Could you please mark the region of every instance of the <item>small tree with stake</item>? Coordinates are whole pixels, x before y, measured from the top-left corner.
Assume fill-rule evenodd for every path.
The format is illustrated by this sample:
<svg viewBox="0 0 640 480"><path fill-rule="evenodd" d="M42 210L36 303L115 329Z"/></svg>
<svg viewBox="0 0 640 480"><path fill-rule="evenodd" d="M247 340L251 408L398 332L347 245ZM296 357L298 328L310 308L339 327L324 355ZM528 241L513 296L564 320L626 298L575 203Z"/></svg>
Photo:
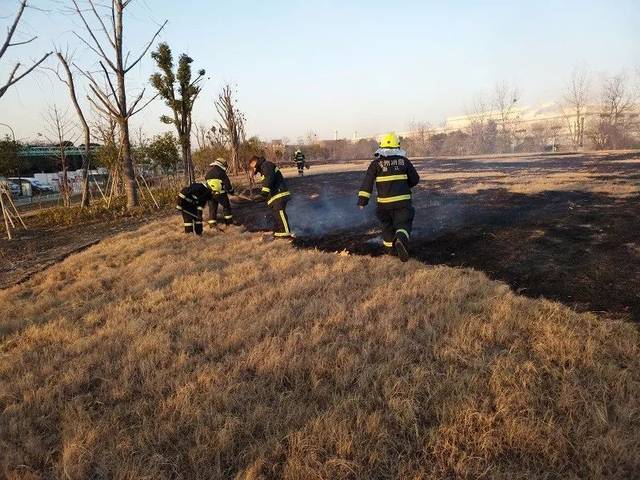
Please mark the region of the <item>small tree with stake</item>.
<svg viewBox="0 0 640 480"><path fill-rule="evenodd" d="M174 117L163 115L161 121L167 124L173 124L176 128L182 152L185 178L189 183L195 181L195 176L191 153L192 108L201 90L200 84L205 74L205 70L199 70L196 78L192 80L191 64L194 60L186 54L180 55L178 62L177 73L173 71L173 59L172 52L168 44L163 42L159 44L157 50L151 54L161 72L154 73L150 78L150 82L164 100L167 106L171 108Z"/></svg>

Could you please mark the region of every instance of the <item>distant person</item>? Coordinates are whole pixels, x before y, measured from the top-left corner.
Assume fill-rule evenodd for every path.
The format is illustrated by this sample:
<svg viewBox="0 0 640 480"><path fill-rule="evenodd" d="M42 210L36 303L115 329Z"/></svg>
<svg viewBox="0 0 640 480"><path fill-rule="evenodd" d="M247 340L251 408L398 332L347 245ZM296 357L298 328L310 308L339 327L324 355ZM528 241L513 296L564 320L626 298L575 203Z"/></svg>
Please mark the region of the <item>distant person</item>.
<svg viewBox="0 0 640 480"><path fill-rule="evenodd" d="M186 234L194 233L197 235L202 235L203 229L203 209L207 202L212 199L213 193L206 182L197 182L183 188L178 195L178 205L175 207L182 212L184 229Z"/></svg>
<svg viewBox="0 0 640 480"><path fill-rule="evenodd" d="M361 209L367 205L371 196L375 183L377 190L377 204L376 215L382 224L383 232L383 245L390 253L394 250L400 259L405 263L409 257L409 243L414 215L414 210L411 199L411 188L417 185L419 181L419 176L413 165L407 158L406 153L400 146L398 137L393 133L385 134L380 143L380 148L375 152L374 159L369 166L358 195L358 204Z"/></svg>
<svg viewBox="0 0 640 480"><path fill-rule="evenodd" d="M303 152L298 148L295 152L294 155L294 161L296 165L298 172L299 177L304 175L304 170L305 166L306 158Z"/></svg>
<svg viewBox="0 0 640 480"><path fill-rule="evenodd" d="M222 205L223 215L225 225L229 225L233 223L233 216L228 195L234 193L233 187L227 174L227 161L223 158L218 158L210 164L210 168L206 173L205 178L208 185L212 192L212 198L208 201L209 217L208 224L211 229L217 227L217 217L218 205Z"/></svg>
<svg viewBox="0 0 640 480"><path fill-rule="evenodd" d="M272 209L276 226L274 230L274 237L279 238L293 238L294 236L291 231L288 218L286 212L286 207L291 195L286 186L284 178L279 168L273 163L267 160L262 156L253 156L250 160L249 164L251 171L255 175L260 174L262 183L261 195L267 199L267 205Z"/></svg>

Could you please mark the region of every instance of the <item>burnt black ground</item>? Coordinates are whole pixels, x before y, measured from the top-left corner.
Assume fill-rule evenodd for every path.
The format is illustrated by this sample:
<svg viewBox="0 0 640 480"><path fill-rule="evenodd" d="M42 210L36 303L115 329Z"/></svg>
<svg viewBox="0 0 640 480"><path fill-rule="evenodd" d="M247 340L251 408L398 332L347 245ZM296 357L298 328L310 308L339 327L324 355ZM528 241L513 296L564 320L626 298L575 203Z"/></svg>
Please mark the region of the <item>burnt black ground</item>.
<svg viewBox="0 0 640 480"><path fill-rule="evenodd" d="M412 242L412 256L427 264L469 267L484 271L489 277L507 282L515 290L526 295L557 300L582 311L602 312L611 317L640 321L640 195L624 198L581 191L546 191L534 194L513 193L503 189L486 189L473 194L456 193L451 187L476 182L475 177L434 182L422 182L415 192L416 217ZM377 239L379 232L372 205L363 213L355 207L355 198L363 172L350 172L313 176L288 180L294 196L289 208L291 222L298 235L295 246L331 251L346 250L353 254L377 256L382 254L382 247ZM424 160L415 163L421 171L456 173L490 171L505 172L513 176L536 169L540 174L577 171L608 174L634 179L640 178L638 163L619 163L634 155L615 155L604 158L580 157L557 157L480 163L474 160ZM266 206L236 206L237 216L251 230L269 229L270 219Z"/></svg>

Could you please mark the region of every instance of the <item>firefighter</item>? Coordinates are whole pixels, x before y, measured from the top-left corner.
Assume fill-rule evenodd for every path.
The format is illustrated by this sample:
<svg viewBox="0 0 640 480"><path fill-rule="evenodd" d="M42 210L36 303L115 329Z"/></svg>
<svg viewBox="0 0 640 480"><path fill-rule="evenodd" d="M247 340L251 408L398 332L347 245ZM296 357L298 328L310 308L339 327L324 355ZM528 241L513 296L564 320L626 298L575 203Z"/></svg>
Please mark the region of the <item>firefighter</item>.
<svg viewBox="0 0 640 480"><path fill-rule="evenodd" d="M298 148L295 152L294 155L294 161L296 165L298 172L299 177L304 175L305 161L306 158L303 152Z"/></svg>
<svg viewBox="0 0 640 480"><path fill-rule="evenodd" d="M274 231L274 237L279 238L293 238L294 235L291 231L288 218L286 212L286 206L291 196L286 186L283 175L278 167L273 163L267 160L262 156L253 156L250 160L249 165L254 175L260 174L262 183L261 195L267 199L267 204L272 210L277 227Z"/></svg>
<svg viewBox="0 0 640 480"><path fill-rule="evenodd" d="M197 235L202 235L203 229L203 209L205 205L212 198L213 193L206 182L197 182L183 188L178 195L178 205L175 207L182 212L184 229L186 234L194 233Z"/></svg>
<svg viewBox="0 0 640 480"><path fill-rule="evenodd" d="M218 158L210 164L210 168L206 173L205 178L208 185L212 192L212 198L208 201L209 215L209 219L207 222L210 228L215 228L217 225L217 217L218 205L222 206L224 221L227 226L233 223L233 216L228 195L234 193L232 185L227 174L227 161L223 158Z"/></svg>
<svg viewBox="0 0 640 480"><path fill-rule="evenodd" d="M400 148L398 137L393 133L385 134L380 143L380 147L375 153L375 157L369 166L358 195L358 204L361 209L367 205L371 196L375 184L377 191L377 206L376 215L382 224L383 230L383 245L388 252L394 251L404 263L409 259L409 242L414 214L414 210L411 200L411 188L417 185L420 177L411 162L407 159L406 152Z"/></svg>

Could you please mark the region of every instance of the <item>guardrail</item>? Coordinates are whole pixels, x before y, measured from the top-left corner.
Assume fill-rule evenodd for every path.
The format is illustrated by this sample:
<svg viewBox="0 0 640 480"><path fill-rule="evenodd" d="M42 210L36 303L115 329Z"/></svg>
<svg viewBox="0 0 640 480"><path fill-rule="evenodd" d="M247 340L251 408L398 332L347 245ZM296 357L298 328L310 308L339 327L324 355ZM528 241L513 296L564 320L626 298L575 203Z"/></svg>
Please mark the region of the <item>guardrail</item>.
<svg viewBox="0 0 640 480"><path fill-rule="evenodd" d="M85 152L84 147L64 147L49 146L45 147L23 147L18 150L18 156L23 157L59 157L63 149L66 156L83 156ZM89 150L92 153L96 151L99 147L95 146L91 146Z"/></svg>
<svg viewBox="0 0 640 480"><path fill-rule="evenodd" d="M45 203L57 201L62 197L59 193L52 193L50 194L46 194L30 196L23 196L13 197L13 200L16 207L21 206L28 205L36 203Z"/></svg>

